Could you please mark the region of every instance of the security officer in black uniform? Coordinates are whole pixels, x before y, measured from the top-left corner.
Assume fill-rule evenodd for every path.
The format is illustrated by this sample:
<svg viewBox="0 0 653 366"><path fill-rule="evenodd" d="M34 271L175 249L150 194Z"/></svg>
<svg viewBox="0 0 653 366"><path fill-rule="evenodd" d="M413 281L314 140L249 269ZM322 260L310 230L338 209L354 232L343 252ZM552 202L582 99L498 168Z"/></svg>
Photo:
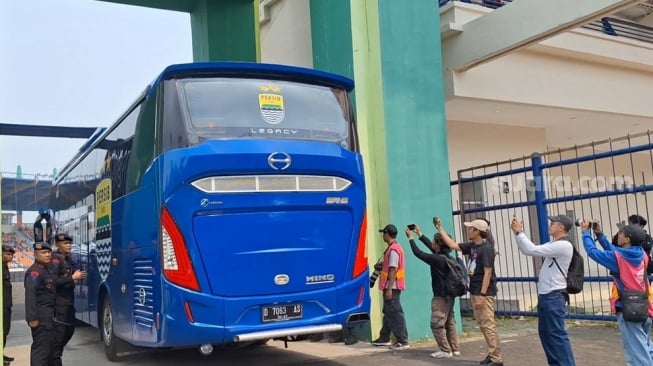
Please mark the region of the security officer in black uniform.
<svg viewBox="0 0 653 366"><path fill-rule="evenodd" d="M64 348L71 338L74 332L75 311L74 304L74 289L76 280L80 280L86 277L86 272L79 270L73 271L73 264L71 260L70 255L72 248L72 237L66 234L61 233L54 236L54 240L57 247L57 251L53 252L52 259L51 272L57 276L55 282L56 286L55 315L55 348L53 354L53 366L62 366L62 357Z"/></svg>
<svg viewBox="0 0 653 366"><path fill-rule="evenodd" d="M26 270L24 283L25 289L25 317L31 330L33 342L31 346L30 361L31 366L51 366L55 340L54 322L56 289L55 281L56 276L50 272L51 256L51 246L46 242L36 242L33 246L34 250L35 262Z"/></svg>
<svg viewBox="0 0 653 366"><path fill-rule="evenodd" d="M2 302L3 308L3 348L6 347L7 337L9 333L11 324L12 304L13 306L12 297L12 289L11 278L8 266L8 264L12 262L13 256L15 252L14 248L8 245L2 245L2 262L3 284L3 298ZM5 366L10 364L15 358L3 355L3 363Z"/></svg>

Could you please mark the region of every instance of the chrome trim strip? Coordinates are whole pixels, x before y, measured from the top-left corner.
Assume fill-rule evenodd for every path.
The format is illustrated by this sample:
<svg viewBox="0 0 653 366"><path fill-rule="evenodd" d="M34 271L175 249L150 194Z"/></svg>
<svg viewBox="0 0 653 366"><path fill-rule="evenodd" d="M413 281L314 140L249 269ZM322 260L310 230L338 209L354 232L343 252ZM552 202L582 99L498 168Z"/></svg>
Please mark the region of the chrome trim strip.
<svg viewBox="0 0 653 366"><path fill-rule="evenodd" d="M294 335L300 335L317 333L332 332L342 330L342 324L325 324L327 325L312 326L308 326L266 331L257 332L235 335L234 338L234 342L245 342L263 339L276 338Z"/></svg>
<svg viewBox="0 0 653 366"><path fill-rule="evenodd" d="M239 176L215 176L202 178L191 182L194 187L205 193L255 193L278 192L340 192L346 190L353 182L340 177L330 176L298 175L241 175ZM224 187L232 184L233 187Z"/></svg>

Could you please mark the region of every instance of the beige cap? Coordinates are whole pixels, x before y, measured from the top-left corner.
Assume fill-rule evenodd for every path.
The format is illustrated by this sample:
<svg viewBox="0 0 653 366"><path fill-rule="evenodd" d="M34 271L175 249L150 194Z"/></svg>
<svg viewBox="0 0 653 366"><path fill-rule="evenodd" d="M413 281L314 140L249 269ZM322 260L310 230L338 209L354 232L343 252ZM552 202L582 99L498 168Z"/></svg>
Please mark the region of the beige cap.
<svg viewBox="0 0 653 366"><path fill-rule="evenodd" d="M482 232L487 232L489 228L487 222L481 219L477 219L470 222L464 222L464 226L468 227L472 227Z"/></svg>

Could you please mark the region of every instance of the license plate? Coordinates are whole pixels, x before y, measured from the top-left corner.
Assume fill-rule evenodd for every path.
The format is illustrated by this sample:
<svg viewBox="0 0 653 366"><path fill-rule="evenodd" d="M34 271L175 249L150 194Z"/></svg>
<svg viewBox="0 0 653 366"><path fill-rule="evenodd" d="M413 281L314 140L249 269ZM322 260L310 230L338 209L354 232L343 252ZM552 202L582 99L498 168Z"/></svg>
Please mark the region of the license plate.
<svg viewBox="0 0 653 366"><path fill-rule="evenodd" d="M263 322L284 321L294 319L298 319L303 317L303 308L302 304L288 304L286 305L268 306L262 308L262 318Z"/></svg>

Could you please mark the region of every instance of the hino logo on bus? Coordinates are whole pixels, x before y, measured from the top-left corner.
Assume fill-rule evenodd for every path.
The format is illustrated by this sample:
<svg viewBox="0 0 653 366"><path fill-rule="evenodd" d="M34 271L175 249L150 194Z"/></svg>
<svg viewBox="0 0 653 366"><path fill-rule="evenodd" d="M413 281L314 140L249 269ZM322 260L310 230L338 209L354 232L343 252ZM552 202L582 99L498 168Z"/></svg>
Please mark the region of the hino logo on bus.
<svg viewBox="0 0 653 366"><path fill-rule="evenodd" d="M279 152L274 152L268 156L268 163L270 167L274 170L285 170L289 168L292 162L291 158L287 153Z"/></svg>
<svg viewBox="0 0 653 366"><path fill-rule="evenodd" d="M313 284L318 284L331 283L335 282L335 275L333 274L324 274L322 275L316 275L306 276L306 284L312 285Z"/></svg>

